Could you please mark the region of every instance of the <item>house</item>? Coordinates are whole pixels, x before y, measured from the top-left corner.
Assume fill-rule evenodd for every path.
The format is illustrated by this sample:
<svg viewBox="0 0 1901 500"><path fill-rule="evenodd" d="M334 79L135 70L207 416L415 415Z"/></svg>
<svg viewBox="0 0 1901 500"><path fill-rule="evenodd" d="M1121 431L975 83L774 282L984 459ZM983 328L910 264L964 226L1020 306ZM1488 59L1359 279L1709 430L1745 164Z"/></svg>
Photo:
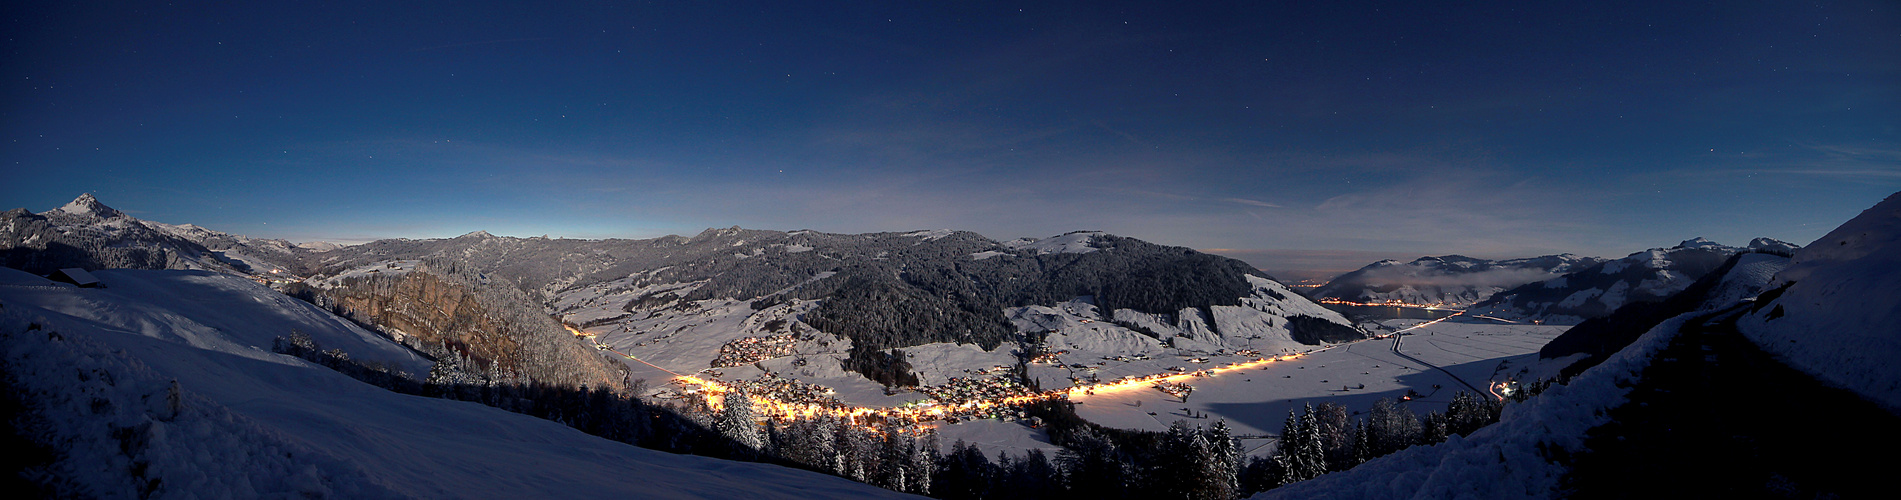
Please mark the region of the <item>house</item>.
<svg viewBox="0 0 1901 500"><path fill-rule="evenodd" d="M54 281L73 284L82 288L98 288L103 286L101 282L94 276L85 270L80 268L63 268L53 273L48 278Z"/></svg>

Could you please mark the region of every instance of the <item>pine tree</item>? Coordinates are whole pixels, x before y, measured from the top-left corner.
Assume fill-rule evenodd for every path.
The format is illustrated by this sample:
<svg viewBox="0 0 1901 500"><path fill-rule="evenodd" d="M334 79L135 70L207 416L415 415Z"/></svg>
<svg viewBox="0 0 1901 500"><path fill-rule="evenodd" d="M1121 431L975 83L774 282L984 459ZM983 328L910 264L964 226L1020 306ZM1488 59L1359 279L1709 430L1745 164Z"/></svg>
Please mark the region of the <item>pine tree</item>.
<svg viewBox="0 0 1901 500"><path fill-rule="evenodd" d="M947 499L971 499L984 498L994 477L993 468L989 461L979 449L959 440L954 443L950 454L945 457L937 477L938 483L933 488L936 493Z"/></svg>
<svg viewBox="0 0 1901 500"><path fill-rule="evenodd" d="M1327 469L1324 444L1319 421L1315 408L1308 404L1299 423L1299 439L1294 444L1294 469L1290 475L1302 480L1314 478L1326 473Z"/></svg>
<svg viewBox="0 0 1901 500"><path fill-rule="evenodd" d="M1118 498L1126 495L1130 472L1128 462L1113 440L1085 426L1072 434L1068 446L1058 452L1057 460L1065 474L1071 494L1079 498L1102 499Z"/></svg>
<svg viewBox="0 0 1901 500"><path fill-rule="evenodd" d="M906 448L910 438L894 429L886 428L880 441L878 463L876 469L877 485L895 491L906 491L908 486L907 473L905 463L911 453Z"/></svg>
<svg viewBox="0 0 1901 500"><path fill-rule="evenodd" d="M1281 435L1276 445L1276 449L1271 456L1275 472L1279 474L1274 483L1280 485L1290 484L1305 479L1298 477L1296 473L1295 443L1302 441L1301 428L1299 417L1295 412L1290 411L1283 424Z"/></svg>
<svg viewBox="0 0 1901 500"><path fill-rule="evenodd" d="M1242 446L1238 439L1234 438L1231 429L1222 419L1216 422L1208 431L1208 439L1213 450L1218 468L1215 473L1221 477L1230 496L1237 496L1241 493L1240 474L1244 466Z"/></svg>
<svg viewBox="0 0 1901 500"><path fill-rule="evenodd" d="M1349 411L1345 406L1334 402L1323 402L1315 407L1318 429L1321 436L1329 471L1344 470L1351 466L1351 452Z"/></svg>
<svg viewBox="0 0 1901 500"><path fill-rule="evenodd" d="M1448 435L1448 418L1436 412L1429 412L1427 416L1422 421L1422 434L1420 440L1422 444L1430 444L1443 442Z"/></svg>
<svg viewBox="0 0 1901 500"><path fill-rule="evenodd" d="M1359 420L1353 433L1352 456L1353 465L1363 464L1374 457L1373 449L1368 425L1363 421Z"/></svg>
<svg viewBox="0 0 1901 500"><path fill-rule="evenodd" d="M1016 461L1016 470L1013 474L1013 485L1007 494L997 496L1016 496L1028 498L1055 498L1064 493L1061 481L1061 473L1051 462L1042 450L1032 449L1020 460Z"/></svg>
<svg viewBox="0 0 1901 500"><path fill-rule="evenodd" d="M836 474L838 470L836 463L837 457L834 435L836 431L836 423L831 416L819 416L802 424L803 432L800 438L801 444L798 453L802 458L798 461L823 470L829 470Z"/></svg>
<svg viewBox="0 0 1901 500"><path fill-rule="evenodd" d="M752 401L744 392L735 390L727 393L716 426L718 431L741 447L736 453L745 456L758 452L763 445L763 440L760 434Z"/></svg>
<svg viewBox="0 0 1901 500"><path fill-rule="evenodd" d="M826 417L832 420L830 437L831 447L831 455L829 456L830 468L835 475L849 478L854 467L853 452L853 440L851 436L855 432L848 421L836 420L836 417Z"/></svg>
<svg viewBox="0 0 1901 500"><path fill-rule="evenodd" d="M1163 437L1162 449L1163 453L1151 477L1152 486L1156 487L1166 496L1172 498L1210 498L1214 490L1225 487L1225 479L1216 477L1214 473L1216 458L1210 445L1200 429L1191 428L1184 420L1176 420Z"/></svg>
<svg viewBox="0 0 1901 500"><path fill-rule="evenodd" d="M841 455L846 455L848 459L848 477L860 482L870 482L877 472L878 460L878 445L874 440L870 432L864 429L853 427L846 427L847 446L841 451Z"/></svg>
<svg viewBox="0 0 1901 500"><path fill-rule="evenodd" d="M1389 398L1382 398L1376 401L1369 414L1369 423L1372 429L1372 438L1375 456L1381 456L1406 448L1420 441L1422 432L1421 425L1418 419L1412 411Z"/></svg>
<svg viewBox="0 0 1901 500"><path fill-rule="evenodd" d="M1446 414L1446 425L1448 434L1468 435L1478 429L1495 422L1502 407L1498 401L1482 398L1474 394L1461 391L1454 395Z"/></svg>
<svg viewBox="0 0 1901 500"><path fill-rule="evenodd" d="M1193 457L1191 475L1191 498L1199 500L1227 500L1235 494L1231 487L1232 476L1227 473L1227 458L1219 454L1212 443L1207 440L1207 433L1198 430L1190 436L1190 445L1187 449L1189 456Z"/></svg>
<svg viewBox="0 0 1901 500"><path fill-rule="evenodd" d="M914 488L911 492L923 495L930 495L932 491L932 485L941 456L939 439L934 429L927 429L913 451L911 459Z"/></svg>

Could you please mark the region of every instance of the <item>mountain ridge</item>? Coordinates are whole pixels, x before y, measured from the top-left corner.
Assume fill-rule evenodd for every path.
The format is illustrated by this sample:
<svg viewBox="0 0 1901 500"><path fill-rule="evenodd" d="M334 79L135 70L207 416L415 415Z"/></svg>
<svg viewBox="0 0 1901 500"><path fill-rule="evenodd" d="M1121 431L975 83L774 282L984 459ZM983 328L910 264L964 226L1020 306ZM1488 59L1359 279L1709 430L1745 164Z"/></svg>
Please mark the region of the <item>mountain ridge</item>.
<svg viewBox="0 0 1901 500"><path fill-rule="evenodd" d="M1721 266L1733 253L1760 252L1786 256L1796 245L1769 238L1755 238L1745 247L1726 246L1698 236L1672 247L1659 247L1637 252L1616 260L1608 260L1547 280L1525 284L1497 294L1469 308L1469 312L1516 320L1574 324L1588 319L1605 317L1627 304L1660 302L1688 287L1700 278Z"/></svg>
<svg viewBox="0 0 1901 500"><path fill-rule="evenodd" d="M1012 308L1059 305L1082 297L1099 307L1101 321L1112 324L1118 316L1151 318L1145 331L1159 342L1209 347L1237 344L1227 334L1274 337L1310 346L1368 336L1341 316L1313 305L1254 267L1230 258L1094 231L1075 231L1047 238L998 241L973 232L946 229L850 234L712 227L692 236L594 240L504 237L477 230L453 238L380 240L318 252L280 240L259 240L212 231L195 225L143 222L112 209L84 194L53 216L67 223L39 233L63 237L103 224L127 230L103 235L76 252L84 256L107 248L138 249L167 257L163 261L77 260L81 267L198 268L255 277L272 270L309 277L300 281L321 293L394 263L436 259L451 261L479 278L475 286L495 284L517 288L544 307L600 284L617 282L620 289L667 284L693 284L665 297L627 297L615 308L632 311L636 302L680 307L708 300L757 301L755 311L790 299L817 303L799 314L813 326L853 341L849 362L868 375L879 370L873 361L891 359L884 351L934 343L972 344L988 351L1024 338L1005 313ZM35 250L18 234L0 240L0 247L31 257ZM15 211L9 221L44 217ZM1135 330L1123 329L1113 335L1141 335Z"/></svg>
<svg viewBox="0 0 1901 500"><path fill-rule="evenodd" d="M1519 285L1553 278L1577 268L1595 264L1604 260L1566 253L1536 257L1496 260L1477 259L1460 255L1426 256L1407 262L1391 259L1379 261L1335 278L1309 292L1309 296L1319 299L1366 303L1398 302L1407 304L1463 307L1483 301L1497 293Z"/></svg>

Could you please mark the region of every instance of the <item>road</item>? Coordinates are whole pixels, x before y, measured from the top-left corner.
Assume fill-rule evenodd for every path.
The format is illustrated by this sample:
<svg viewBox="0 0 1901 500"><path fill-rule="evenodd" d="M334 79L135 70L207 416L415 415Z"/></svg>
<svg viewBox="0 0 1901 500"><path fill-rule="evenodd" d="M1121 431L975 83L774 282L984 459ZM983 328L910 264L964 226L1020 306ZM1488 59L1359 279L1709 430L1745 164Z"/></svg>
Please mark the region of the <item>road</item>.
<svg viewBox="0 0 1901 500"><path fill-rule="evenodd" d="M1408 360L1437 370L1470 389L1476 394L1492 394L1488 391L1480 389L1449 371L1435 364L1429 363L1404 353L1401 349L1402 339L1410 334L1406 332L1460 316L1463 312L1457 314L1404 329L1397 332L1393 335L1394 340L1391 349L1394 354Z"/></svg>
<svg viewBox="0 0 1901 500"><path fill-rule="evenodd" d="M1847 391L1831 387L1778 362L1735 330L1733 318L1711 321L1706 318L1688 322L1679 337L1654 360L1633 389L1628 403L1611 411L1612 423L1593 429L1586 440L1587 453L1570 457L1572 470L1564 482L1572 498L1845 498L1892 497L1893 452L1901 447L1901 418Z"/></svg>

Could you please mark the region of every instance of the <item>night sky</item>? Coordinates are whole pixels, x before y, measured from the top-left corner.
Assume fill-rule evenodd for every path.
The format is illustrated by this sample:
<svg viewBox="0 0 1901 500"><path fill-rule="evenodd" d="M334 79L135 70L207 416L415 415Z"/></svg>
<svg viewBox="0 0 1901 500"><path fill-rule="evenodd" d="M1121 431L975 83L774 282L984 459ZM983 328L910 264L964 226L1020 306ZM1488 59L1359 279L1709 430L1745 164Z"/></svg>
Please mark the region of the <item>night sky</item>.
<svg viewBox="0 0 1901 500"><path fill-rule="evenodd" d="M727 226L855 232L957 227L1002 239L1094 229L1244 258L1271 271L1350 269L1379 258L1447 254L1512 257L1564 252L1613 257L1698 236L1736 245L1760 235L1806 244L1901 187L1901 7L1894 2L1439 2L1044 3L932 2L613 2L563 9L518 2L378 2L356 3L5 3L0 82L0 205L47 211L86 191L139 218L298 241L451 236L476 230L514 236L649 237Z"/></svg>

